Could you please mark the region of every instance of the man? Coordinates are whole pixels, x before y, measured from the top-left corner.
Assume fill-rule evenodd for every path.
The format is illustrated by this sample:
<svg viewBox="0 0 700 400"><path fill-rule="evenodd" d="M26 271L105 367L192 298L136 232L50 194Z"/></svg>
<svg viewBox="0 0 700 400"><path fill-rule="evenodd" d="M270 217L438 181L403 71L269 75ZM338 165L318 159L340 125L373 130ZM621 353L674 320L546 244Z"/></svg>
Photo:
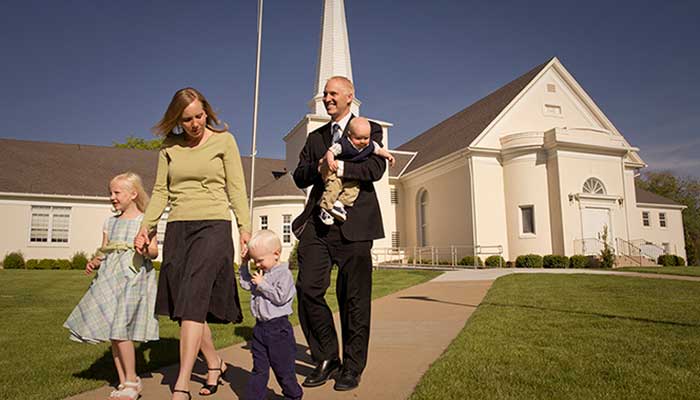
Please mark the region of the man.
<svg viewBox="0 0 700 400"><path fill-rule="evenodd" d="M325 85L323 101L332 121L309 134L293 175L296 185L303 189L313 185L306 207L293 224L294 233L299 239L298 255L299 269L297 284L299 319L316 367L301 385L308 387L322 386L330 377L335 376L334 389L341 391L354 389L359 385L360 377L366 365L370 327L372 271L371 250L373 240L384 237L381 215L373 183L381 178L386 168L385 159L373 154L366 160L358 163L338 161L338 177L360 181L360 191L354 206L347 209L347 222L324 225L319 218L319 202L324 190L322 171L327 168L323 157L328 148L344 134L352 116L350 109L354 94L353 84L345 77L331 77ZM340 313L343 348L342 369L339 357L339 346L331 311L324 298L327 289L330 284L330 272L334 264L339 266L336 289ZM381 145L382 141L382 127L371 121L371 139Z"/></svg>

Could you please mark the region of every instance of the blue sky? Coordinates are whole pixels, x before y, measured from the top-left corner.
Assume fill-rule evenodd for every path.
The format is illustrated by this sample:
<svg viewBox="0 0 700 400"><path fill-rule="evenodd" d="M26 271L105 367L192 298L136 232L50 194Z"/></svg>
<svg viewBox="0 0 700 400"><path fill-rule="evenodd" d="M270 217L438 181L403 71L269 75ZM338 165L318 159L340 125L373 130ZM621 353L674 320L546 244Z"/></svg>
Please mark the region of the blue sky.
<svg viewBox="0 0 700 400"><path fill-rule="evenodd" d="M345 0L354 76L363 115L394 123L390 136L391 147L396 147L549 58L557 56L633 146L641 147L641 155L653 169L670 169L679 174L700 177L699 137L700 115L700 1L538 1L501 1ZM110 1L94 0L56 1L5 1L0 20L0 87L5 94L0 99L4 117L0 137L72 143L109 145L130 135L151 138L149 130L161 116L175 89L194 85L206 95L235 134L243 153L249 153L252 122L257 1ZM264 157L283 158L283 136L305 115L313 91L322 5L322 0L266 0L264 16L258 151Z"/></svg>

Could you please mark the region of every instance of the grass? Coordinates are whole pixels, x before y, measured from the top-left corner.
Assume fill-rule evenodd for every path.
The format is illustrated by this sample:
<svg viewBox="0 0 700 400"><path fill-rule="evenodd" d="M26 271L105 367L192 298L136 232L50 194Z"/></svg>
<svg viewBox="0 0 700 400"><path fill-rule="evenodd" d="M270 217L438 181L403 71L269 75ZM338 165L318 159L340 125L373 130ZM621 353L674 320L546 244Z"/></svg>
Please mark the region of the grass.
<svg viewBox="0 0 700 400"><path fill-rule="evenodd" d="M85 292L91 280L80 271L46 271L0 270L0 308L3 314L0 323L0 399L6 400L59 399L113 382L117 379L108 344L88 345L75 343L68 340L68 331L61 325ZM166 318L160 318L160 341L137 345L137 371L141 373L178 362L178 325ZM373 274L373 299L431 279L440 273L421 271L391 271L379 270ZM244 322L238 325L212 325L215 343L218 348L241 342L251 337L254 322L249 311L249 292L240 291ZM327 296L330 307L337 310L334 288L335 272ZM291 318L293 325L298 323L296 313Z"/></svg>
<svg viewBox="0 0 700 400"><path fill-rule="evenodd" d="M664 274L672 275L693 276L700 276L700 267L685 266L683 267L626 267L618 269L622 271L639 272L647 273Z"/></svg>
<svg viewBox="0 0 700 400"><path fill-rule="evenodd" d="M683 399L700 398L697 387L700 370L700 282L645 279L632 277L580 275L524 275L515 274L498 279L459 335L423 377L410 400L469 399Z"/></svg>

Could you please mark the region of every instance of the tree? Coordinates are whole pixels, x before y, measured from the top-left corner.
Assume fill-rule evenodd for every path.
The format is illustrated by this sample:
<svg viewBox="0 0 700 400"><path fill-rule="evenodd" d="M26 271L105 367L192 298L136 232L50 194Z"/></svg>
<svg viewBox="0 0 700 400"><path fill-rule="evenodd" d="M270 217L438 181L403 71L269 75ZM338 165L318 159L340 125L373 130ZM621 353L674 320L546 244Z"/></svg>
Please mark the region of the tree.
<svg viewBox="0 0 700 400"><path fill-rule="evenodd" d="M160 138L151 140L148 140L130 135L126 138L126 142L124 143L113 142L113 146L119 148L137 149L148 150L157 150L161 148L164 139Z"/></svg>
<svg viewBox="0 0 700 400"><path fill-rule="evenodd" d="M700 180L691 177L679 178L674 175L670 172L646 172L637 179L636 184L643 189L668 198L687 207L682 211L684 232L685 236L685 247L688 265L697 265L700 260Z"/></svg>

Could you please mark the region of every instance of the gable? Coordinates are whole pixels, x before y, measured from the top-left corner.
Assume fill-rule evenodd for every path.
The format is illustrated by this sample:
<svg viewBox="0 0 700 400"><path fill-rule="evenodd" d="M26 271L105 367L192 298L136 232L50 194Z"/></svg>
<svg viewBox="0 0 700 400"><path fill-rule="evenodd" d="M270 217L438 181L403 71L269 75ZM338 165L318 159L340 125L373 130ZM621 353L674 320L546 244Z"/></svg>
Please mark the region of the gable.
<svg viewBox="0 0 700 400"><path fill-rule="evenodd" d="M503 111L475 140L472 146L481 148L500 149L500 139L511 134L530 132L543 132L556 128L574 129L592 132L596 134L614 136L624 139L619 132L585 91L555 57L513 100Z"/></svg>
<svg viewBox="0 0 700 400"><path fill-rule="evenodd" d="M413 171L431 162L468 147L503 110L540 72L550 61L535 67L531 70L433 127L400 146L396 150L416 152L416 156L404 173Z"/></svg>

